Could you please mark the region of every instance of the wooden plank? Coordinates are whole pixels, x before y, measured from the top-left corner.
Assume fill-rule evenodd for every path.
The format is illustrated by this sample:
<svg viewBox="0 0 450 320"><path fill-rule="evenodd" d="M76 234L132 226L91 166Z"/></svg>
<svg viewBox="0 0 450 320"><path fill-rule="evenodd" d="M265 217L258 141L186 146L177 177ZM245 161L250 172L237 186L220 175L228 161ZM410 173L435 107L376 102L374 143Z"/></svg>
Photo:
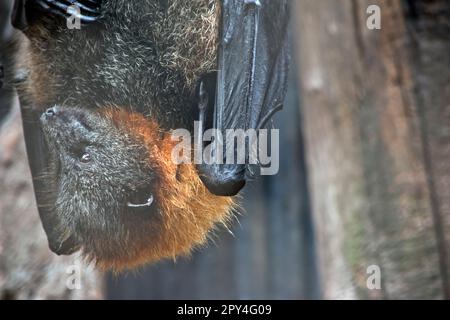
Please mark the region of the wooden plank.
<svg viewBox="0 0 450 320"><path fill-rule="evenodd" d="M307 158L313 209L318 241L323 290L326 298L444 298L446 285L440 265L442 261L439 239L436 235L436 221L431 199L434 192L428 184L429 172L424 160L423 130L421 108L415 92L420 83L414 78L411 56L415 49L408 44L409 33L406 28L401 1L326 1L298 0L295 12L299 33L297 50L301 67L300 73ZM371 4L379 5L382 11L382 30L371 30L366 29L366 9ZM368 290L366 270L371 264L381 267L382 290ZM437 61L442 69L448 65ZM436 107L428 104L427 109Z"/></svg>

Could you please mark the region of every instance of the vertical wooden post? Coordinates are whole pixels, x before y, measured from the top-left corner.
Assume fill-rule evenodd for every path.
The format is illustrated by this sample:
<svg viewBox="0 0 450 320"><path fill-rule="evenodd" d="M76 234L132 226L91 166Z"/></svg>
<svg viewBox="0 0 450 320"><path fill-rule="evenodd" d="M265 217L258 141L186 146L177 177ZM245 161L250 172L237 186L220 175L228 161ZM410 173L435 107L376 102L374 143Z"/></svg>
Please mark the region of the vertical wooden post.
<svg viewBox="0 0 450 320"><path fill-rule="evenodd" d="M323 291L326 298L448 298L448 250L449 238L445 239L450 219L449 189L450 179L450 62L449 16L441 15L450 9L450 4L445 1L430 1L419 8L407 7L417 2L348 0L297 0L295 8L297 52L300 65L301 90L303 99L302 110L310 188L318 242ZM368 7L373 4L381 8L381 30L369 30L366 25ZM370 290L367 286L367 268L372 265L379 266L381 271L381 290Z"/></svg>

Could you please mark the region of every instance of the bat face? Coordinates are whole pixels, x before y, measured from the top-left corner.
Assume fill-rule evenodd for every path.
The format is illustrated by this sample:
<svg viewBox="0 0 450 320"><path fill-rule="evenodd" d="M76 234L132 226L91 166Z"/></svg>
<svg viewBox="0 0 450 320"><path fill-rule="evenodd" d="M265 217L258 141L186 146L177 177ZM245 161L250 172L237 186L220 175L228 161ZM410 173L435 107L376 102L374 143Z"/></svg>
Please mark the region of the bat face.
<svg viewBox="0 0 450 320"><path fill-rule="evenodd" d="M118 270L167 257L189 252L192 246L204 242L208 232L216 223L224 222L228 216L231 199L212 196L202 185L193 166L180 167L172 163L170 134L164 135L157 125L138 114L133 114L116 108L93 111L86 109L56 106L45 111L40 118L50 155L49 168L43 178L47 181L48 203L54 207L53 219L57 228L54 248L69 240L71 244L64 253L69 253L81 249L86 257L95 261L101 267Z"/></svg>
<svg viewBox="0 0 450 320"><path fill-rule="evenodd" d="M115 123L105 115L87 110L55 106L42 113L41 121L51 160L45 178L47 180L49 200L54 207L54 217L60 229L57 233L61 237L55 240L63 242L68 238L72 239L72 247L67 248L67 254L83 246L86 252L96 258L119 256L123 254L132 239L144 225L148 224L147 232L151 233L158 216L157 202L146 205L148 199L153 198L154 181L148 151L142 143L125 131L120 129L120 123Z"/></svg>
<svg viewBox="0 0 450 320"><path fill-rule="evenodd" d="M56 199L55 204L58 217L66 218L74 225L68 226L75 233L80 234L86 228L88 233L95 233L106 228L110 234L117 234L121 230L115 230L116 225L109 223L122 216L126 217L132 222L134 217L144 220L155 211L156 204L139 207L140 204L146 204L148 199L152 198L153 174L149 160L148 151L144 145L116 126L112 121L97 113L74 108L54 107L45 111L41 117L42 125L52 160L48 171L53 173L50 182L56 186L51 192L55 194Z"/></svg>

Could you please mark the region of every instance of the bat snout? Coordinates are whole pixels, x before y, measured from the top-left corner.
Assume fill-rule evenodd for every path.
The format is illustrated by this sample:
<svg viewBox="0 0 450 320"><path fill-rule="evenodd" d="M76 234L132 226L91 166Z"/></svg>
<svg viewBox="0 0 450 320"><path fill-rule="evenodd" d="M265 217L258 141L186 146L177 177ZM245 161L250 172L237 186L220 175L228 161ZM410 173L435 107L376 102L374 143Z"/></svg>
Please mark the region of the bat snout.
<svg viewBox="0 0 450 320"><path fill-rule="evenodd" d="M44 114L47 119L52 118L56 115L56 107L51 107L53 108L48 108L45 112Z"/></svg>
<svg viewBox="0 0 450 320"><path fill-rule="evenodd" d="M67 122L67 118L66 113L68 112L63 111L61 107L54 106L45 110L41 115L40 119L45 128L45 126L54 127L52 126L60 125Z"/></svg>
<svg viewBox="0 0 450 320"><path fill-rule="evenodd" d="M85 111L76 108L56 106L46 109L42 114L40 119L43 126L49 128L58 129L56 130L72 129L68 131L82 132L86 133L91 131L92 129L89 123L89 118L89 114Z"/></svg>
<svg viewBox="0 0 450 320"><path fill-rule="evenodd" d="M52 107L47 109L42 113L40 120L41 118L41 121L45 123L45 122L50 121L56 118L57 110L57 108L56 107Z"/></svg>

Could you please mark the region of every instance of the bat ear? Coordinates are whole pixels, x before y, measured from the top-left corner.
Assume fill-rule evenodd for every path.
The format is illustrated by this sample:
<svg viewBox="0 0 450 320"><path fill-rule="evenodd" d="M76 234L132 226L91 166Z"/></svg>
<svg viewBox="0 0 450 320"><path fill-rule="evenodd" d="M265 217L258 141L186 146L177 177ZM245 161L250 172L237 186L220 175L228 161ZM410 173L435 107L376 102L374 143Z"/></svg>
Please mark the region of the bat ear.
<svg viewBox="0 0 450 320"><path fill-rule="evenodd" d="M29 1L25 0L15 0L14 3L11 19L12 25L16 28L23 31L27 28L28 24L28 20L26 11L27 2Z"/></svg>

